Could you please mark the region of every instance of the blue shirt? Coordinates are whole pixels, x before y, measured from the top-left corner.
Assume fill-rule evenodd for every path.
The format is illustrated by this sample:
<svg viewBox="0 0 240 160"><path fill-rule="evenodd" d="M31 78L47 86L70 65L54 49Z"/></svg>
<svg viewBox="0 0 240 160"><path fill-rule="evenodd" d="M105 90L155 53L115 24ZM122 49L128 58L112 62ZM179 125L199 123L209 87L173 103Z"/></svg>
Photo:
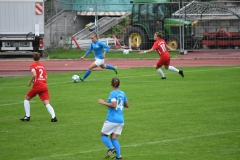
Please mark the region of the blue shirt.
<svg viewBox="0 0 240 160"><path fill-rule="evenodd" d="M98 40L95 42L91 42L90 46L88 50L85 55L87 56L87 55L91 53L92 50L94 50L94 54L95 58L101 59L105 59L103 58L104 48L106 48L106 52L108 52L109 48L109 46L108 46L104 43Z"/></svg>
<svg viewBox="0 0 240 160"><path fill-rule="evenodd" d="M109 104L112 101L116 101L116 108L108 107L108 111L106 120L110 122L117 123L124 123L124 118L123 114L124 108L124 103L129 101L127 99L127 98L124 92L120 90L113 90L110 94L110 95L107 101Z"/></svg>

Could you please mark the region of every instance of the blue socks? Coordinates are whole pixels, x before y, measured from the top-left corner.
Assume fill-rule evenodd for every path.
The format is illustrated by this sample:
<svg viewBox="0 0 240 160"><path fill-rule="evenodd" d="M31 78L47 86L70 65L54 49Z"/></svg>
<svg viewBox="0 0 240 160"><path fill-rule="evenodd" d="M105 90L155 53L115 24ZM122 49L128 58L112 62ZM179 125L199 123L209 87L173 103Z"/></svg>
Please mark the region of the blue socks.
<svg viewBox="0 0 240 160"><path fill-rule="evenodd" d="M115 70L115 67L112 66L108 64L106 64L106 69Z"/></svg>
<svg viewBox="0 0 240 160"><path fill-rule="evenodd" d="M121 156L120 151L120 145L117 139L111 139L112 143L116 150L116 156L119 157Z"/></svg>
<svg viewBox="0 0 240 160"><path fill-rule="evenodd" d="M107 137L109 136L101 136L102 142L110 149L111 149L115 148L116 150L116 156L119 157L121 156L120 151L120 145L117 139L111 139L111 140Z"/></svg>
<svg viewBox="0 0 240 160"><path fill-rule="evenodd" d="M114 148L111 141L108 137L109 136L101 136L102 141L109 149L113 149Z"/></svg>
<svg viewBox="0 0 240 160"><path fill-rule="evenodd" d="M84 77L82 78L85 79L90 75L91 71L92 70L87 70L85 73Z"/></svg>

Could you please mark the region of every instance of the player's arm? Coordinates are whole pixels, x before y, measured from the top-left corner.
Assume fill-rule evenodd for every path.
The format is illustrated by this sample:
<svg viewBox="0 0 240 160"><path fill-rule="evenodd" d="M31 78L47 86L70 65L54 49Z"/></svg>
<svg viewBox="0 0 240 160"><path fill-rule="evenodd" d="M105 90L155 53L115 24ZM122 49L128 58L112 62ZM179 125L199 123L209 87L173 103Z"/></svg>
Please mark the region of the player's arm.
<svg viewBox="0 0 240 160"><path fill-rule="evenodd" d="M29 83L28 81L28 86L32 86L31 85L34 81L36 76L36 72L35 69L30 70L32 71L32 78L31 76Z"/></svg>
<svg viewBox="0 0 240 160"><path fill-rule="evenodd" d="M104 43L102 42L98 43L104 48L105 48L105 50L103 54L104 59L106 55L106 54L109 50L110 47Z"/></svg>
<svg viewBox="0 0 240 160"><path fill-rule="evenodd" d="M92 49L93 49L92 44L91 44L88 50L85 54L85 55L82 56L81 59L84 59L87 55L91 53Z"/></svg>
<svg viewBox="0 0 240 160"><path fill-rule="evenodd" d="M126 102L124 103L124 107L129 108L129 104L130 103Z"/></svg>
<svg viewBox="0 0 240 160"><path fill-rule="evenodd" d="M99 99L98 102L100 104L107 106L107 107L116 108L116 101L112 101L109 103L108 103L101 99Z"/></svg>
<svg viewBox="0 0 240 160"><path fill-rule="evenodd" d="M140 51L139 54L141 54L151 52L155 50L156 49L152 48L151 49L143 51Z"/></svg>

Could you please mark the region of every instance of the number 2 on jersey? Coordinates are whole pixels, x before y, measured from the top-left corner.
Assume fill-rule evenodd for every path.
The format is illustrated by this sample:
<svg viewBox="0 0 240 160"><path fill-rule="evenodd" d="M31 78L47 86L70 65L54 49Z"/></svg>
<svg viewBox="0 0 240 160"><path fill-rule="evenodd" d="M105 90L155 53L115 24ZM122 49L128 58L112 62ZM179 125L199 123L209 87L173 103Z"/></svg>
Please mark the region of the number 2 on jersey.
<svg viewBox="0 0 240 160"><path fill-rule="evenodd" d="M41 69L39 69L40 75L39 76L42 80L43 76L42 77L43 74L43 70Z"/></svg>

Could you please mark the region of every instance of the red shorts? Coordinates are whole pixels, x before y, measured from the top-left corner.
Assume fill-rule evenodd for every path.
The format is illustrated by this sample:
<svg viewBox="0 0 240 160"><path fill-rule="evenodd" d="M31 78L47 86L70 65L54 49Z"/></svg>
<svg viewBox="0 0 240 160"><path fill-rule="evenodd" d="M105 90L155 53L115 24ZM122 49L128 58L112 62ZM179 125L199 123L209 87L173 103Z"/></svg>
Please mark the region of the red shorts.
<svg viewBox="0 0 240 160"><path fill-rule="evenodd" d="M38 94L40 98L42 101L45 100L49 100L49 94L48 89L49 88L40 86L38 87L34 86L27 94L27 96L32 98L36 96Z"/></svg>
<svg viewBox="0 0 240 160"><path fill-rule="evenodd" d="M162 67L164 65L165 66L169 66L170 64L170 57L168 58L169 57L165 58L160 58L158 62L157 61L157 66L160 67Z"/></svg>

